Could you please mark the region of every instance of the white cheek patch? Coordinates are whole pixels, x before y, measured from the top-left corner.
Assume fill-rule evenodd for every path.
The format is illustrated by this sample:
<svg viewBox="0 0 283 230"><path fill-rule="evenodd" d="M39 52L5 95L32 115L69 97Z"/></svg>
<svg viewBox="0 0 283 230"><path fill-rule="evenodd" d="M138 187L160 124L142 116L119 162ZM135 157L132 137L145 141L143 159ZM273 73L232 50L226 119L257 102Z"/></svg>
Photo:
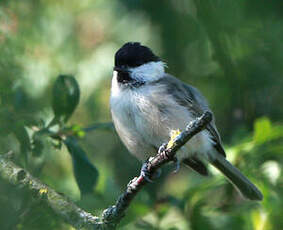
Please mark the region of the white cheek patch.
<svg viewBox="0 0 283 230"><path fill-rule="evenodd" d="M115 69L113 72L113 78L117 78L118 73Z"/></svg>
<svg viewBox="0 0 283 230"><path fill-rule="evenodd" d="M150 62L134 68L130 68L131 73L131 77L139 81L150 82L155 81L163 77L164 75L165 69L164 71L165 63L161 61L157 62Z"/></svg>
<svg viewBox="0 0 283 230"><path fill-rule="evenodd" d="M114 70L113 73L112 83L111 92L111 96L113 97L115 97L119 96L120 90L117 79L118 72Z"/></svg>

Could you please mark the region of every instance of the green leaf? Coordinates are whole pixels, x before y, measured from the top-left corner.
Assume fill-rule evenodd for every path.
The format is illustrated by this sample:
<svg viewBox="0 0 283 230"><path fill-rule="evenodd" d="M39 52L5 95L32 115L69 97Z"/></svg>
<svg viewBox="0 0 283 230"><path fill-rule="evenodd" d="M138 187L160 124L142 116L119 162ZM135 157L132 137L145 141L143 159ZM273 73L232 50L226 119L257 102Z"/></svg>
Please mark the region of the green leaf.
<svg viewBox="0 0 283 230"><path fill-rule="evenodd" d="M71 128L75 136L80 137L78 138L83 138L85 135L85 131L78 125L75 125L71 126Z"/></svg>
<svg viewBox="0 0 283 230"><path fill-rule="evenodd" d="M73 137L68 137L64 142L72 158L74 174L78 185L82 195L89 194L87 193L92 193L94 187L97 183L98 177L98 171L94 165L90 162L85 152L79 145L78 141Z"/></svg>
<svg viewBox="0 0 283 230"><path fill-rule="evenodd" d="M67 75L59 75L54 84L53 89L52 102L52 106L55 116L55 120L56 118L61 121L66 122L70 117L79 103L80 95L80 91L79 86L76 80L73 76Z"/></svg>

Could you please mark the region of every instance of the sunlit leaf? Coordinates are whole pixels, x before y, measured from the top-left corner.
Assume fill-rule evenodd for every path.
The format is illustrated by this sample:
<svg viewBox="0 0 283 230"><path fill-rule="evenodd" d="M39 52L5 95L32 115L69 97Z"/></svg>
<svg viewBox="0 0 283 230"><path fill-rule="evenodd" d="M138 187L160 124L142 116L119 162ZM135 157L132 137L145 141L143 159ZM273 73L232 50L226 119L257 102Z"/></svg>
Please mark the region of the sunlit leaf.
<svg viewBox="0 0 283 230"><path fill-rule="evenodd" d="M268 214L266 213L262 210L256 210L252 212L252 215L251 215L254 228L254 230L264 230L271 229L270 227L270 223L268 221Z"/></svg>
<svg viewBox="0 0 283 230"><path fill-rule="evenodd" d="M274 161L266 161L262 166L262 170L265 175L269 180L272 184L276 184L279 177L281 173L281 166L278 162Z"/></svg>
<svg viewBox="0 0 283 230"><path fill-rule="evenodd" d="M84 137L85 135L85 131L80 127L82 126L77 125L73 125L71 128L75 136L79 137L80 138Z"/></svg>
<svg viewBox="0 0 283 230"><path fill-rule="evenodd" d="M271 123L269 119L265 117L259 119L257 119L254 125L254 141L257 143L263 143L269 140L272 136L272 127Z"/></svg>

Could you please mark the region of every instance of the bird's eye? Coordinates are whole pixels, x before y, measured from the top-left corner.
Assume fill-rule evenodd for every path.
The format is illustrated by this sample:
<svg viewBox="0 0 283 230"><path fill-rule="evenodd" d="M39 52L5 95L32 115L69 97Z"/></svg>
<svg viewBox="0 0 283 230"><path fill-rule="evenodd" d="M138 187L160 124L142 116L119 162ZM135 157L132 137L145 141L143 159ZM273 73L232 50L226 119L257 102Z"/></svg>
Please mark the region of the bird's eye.
<svg viewBox="0 0 283 230"><path fill-rule="evenodd" d="M130 73L128 72L122 72L118 71L118 76L117 78L118 82L122 83L126 83L132 80L131 76L130 78Z"/></svg>

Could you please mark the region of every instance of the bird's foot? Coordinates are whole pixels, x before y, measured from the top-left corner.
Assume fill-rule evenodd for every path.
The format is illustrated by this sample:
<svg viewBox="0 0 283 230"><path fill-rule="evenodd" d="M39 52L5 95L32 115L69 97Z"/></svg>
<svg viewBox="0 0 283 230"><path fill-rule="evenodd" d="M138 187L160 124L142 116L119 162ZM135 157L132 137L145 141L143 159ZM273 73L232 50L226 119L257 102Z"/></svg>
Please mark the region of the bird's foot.
<svg viewBox="0 0 283 230"><path fill-rule="evenodd" d="M166 153L165 152L165 151L167 147L167 143L163 143L159 148L158 150L158 154Z"/></svg>
<svg viewBox="0 0 283 230"><path fill-rule="evenodd" d="M167 143L163 143L159 148L158 150L158 154L160 155L165 159L169 160L173 160L172 157L169 157L166 150L167 150Z"/></svg>
<svg viewBox="0 0 283 230"><path fill-rule="evenodd" d="M153 180L159 177L160 177L161 173L161 169L156 170L153 174L149 171L149 162L151 158L150 158L144 162L142 166L141 172L141 176L146 180L151 183L155 182Z"/></svg>
<svg viewBox="0 0 283 230"><path fill-rule="evenodd" d="M181 162L177 159L177 157L170 158L167 154L166 152L167 144L168 143L163 143L160 147L158 151L158 154L164 154L162 155L168 159L171 159L174 163L175 161L176 166L175 171L174 169L173 173L177 173L180 169Z"/></svg>

